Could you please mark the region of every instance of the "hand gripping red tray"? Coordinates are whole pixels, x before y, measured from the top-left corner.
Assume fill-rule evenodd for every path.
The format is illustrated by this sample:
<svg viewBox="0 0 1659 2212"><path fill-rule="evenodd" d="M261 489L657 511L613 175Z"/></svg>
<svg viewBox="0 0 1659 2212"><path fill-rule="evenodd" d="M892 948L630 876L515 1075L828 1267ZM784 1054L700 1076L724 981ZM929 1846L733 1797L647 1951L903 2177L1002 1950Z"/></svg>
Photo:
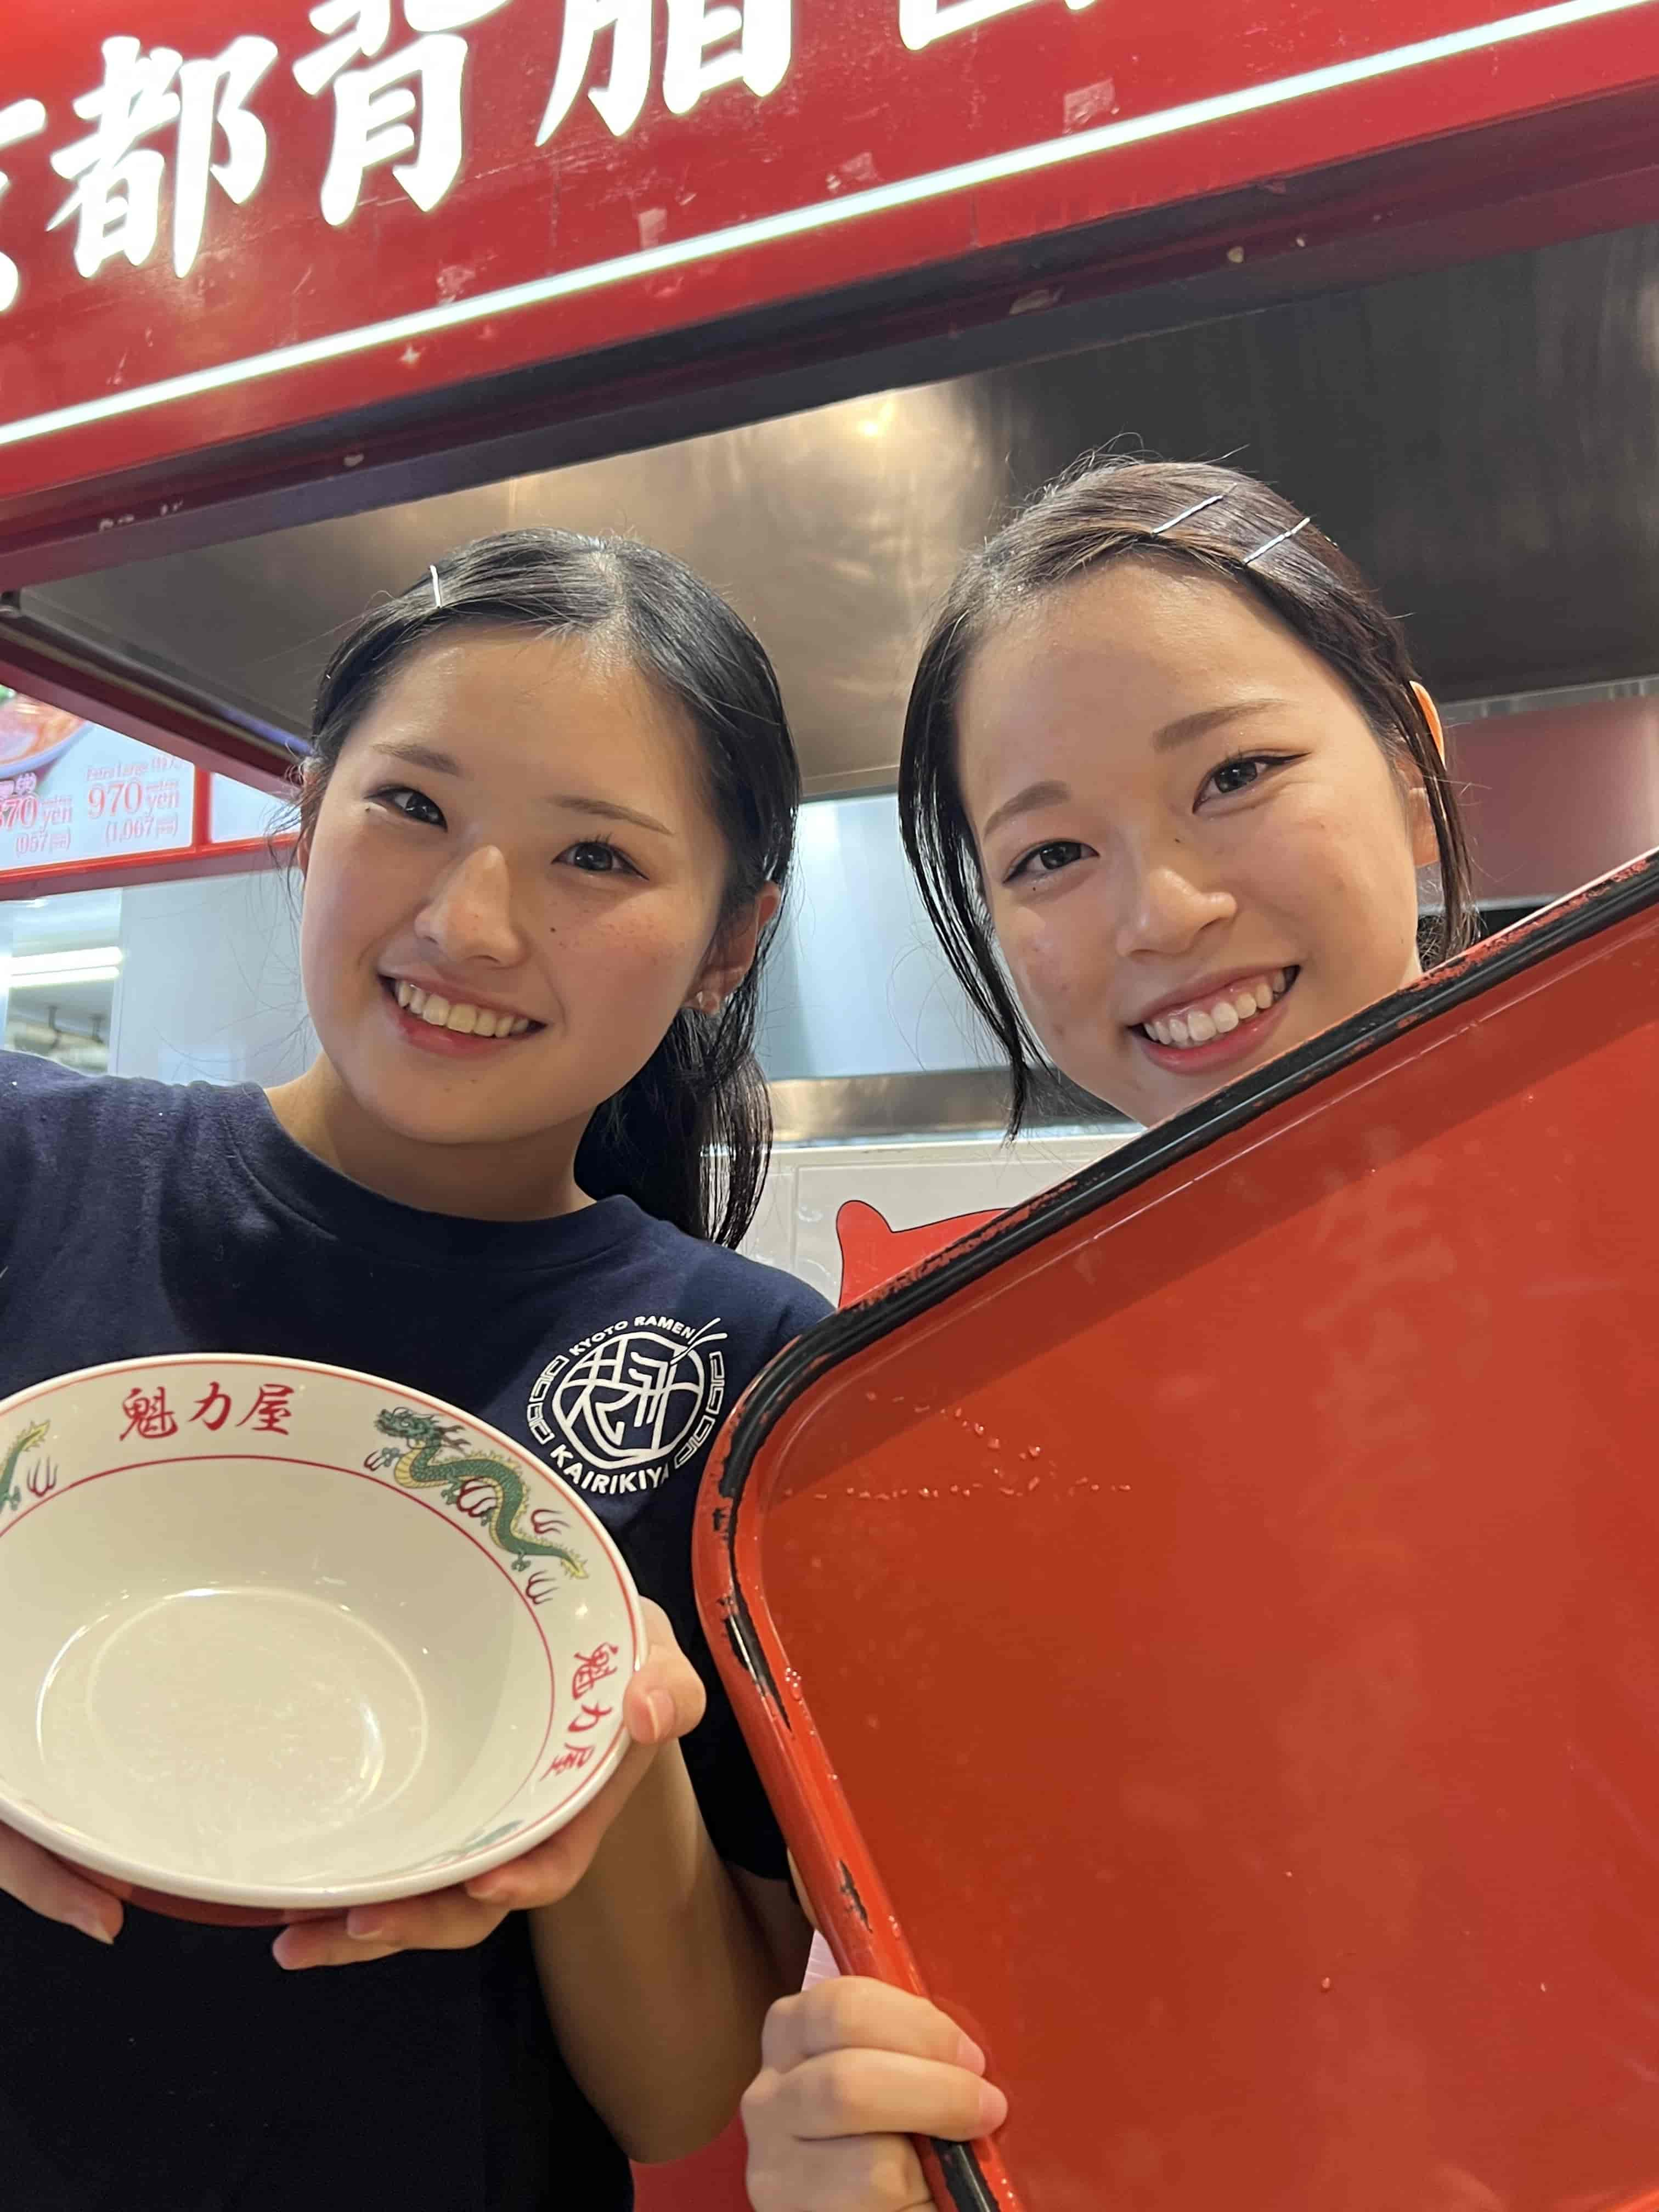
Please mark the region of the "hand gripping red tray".
<svg viewBox="0 0 1659 2212"><path fill-rule="evenodd" d="M939 2204L981 2212L1657 2212L1659 2175L1659 855L1632 866L1257 1073L817 1329L768 1370L737 1413L702 1496L696 1567L710 1636L823 1928L844 1968L927 1993L982 2042L1011 2110L998 2141L929 2156Z"/></svg>

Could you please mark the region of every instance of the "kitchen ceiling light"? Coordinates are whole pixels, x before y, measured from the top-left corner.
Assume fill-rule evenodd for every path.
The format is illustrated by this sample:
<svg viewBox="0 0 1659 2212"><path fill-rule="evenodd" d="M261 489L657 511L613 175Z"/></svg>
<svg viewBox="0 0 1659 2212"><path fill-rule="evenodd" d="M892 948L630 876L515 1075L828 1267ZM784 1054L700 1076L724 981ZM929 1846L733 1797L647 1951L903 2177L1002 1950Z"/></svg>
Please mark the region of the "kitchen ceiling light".
<svg viewBox="0 0 1659 2212"><path fill-rule="evenodd" d="M0 955L0 984L8 983L12 990L38 989L115 980L120 972L123 956L120 947L101 946L40 954L13 954L9 960Z"/></svg>

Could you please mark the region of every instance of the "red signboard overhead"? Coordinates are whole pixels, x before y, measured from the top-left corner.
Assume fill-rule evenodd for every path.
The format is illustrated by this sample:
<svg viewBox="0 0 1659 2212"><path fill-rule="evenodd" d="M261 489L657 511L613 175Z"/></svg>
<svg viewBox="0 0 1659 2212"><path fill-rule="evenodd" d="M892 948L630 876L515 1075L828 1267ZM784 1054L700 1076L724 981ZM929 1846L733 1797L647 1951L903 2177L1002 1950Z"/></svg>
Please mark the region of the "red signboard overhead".
<svg viewBox="0 0 1659 2212"><path fill-rule="evenodd" d="M639 337L1659 79L1659 0L1398 0L1353 1L969 0L89 0L8 19L0 131L0 514L39 509L47 490Z"/></svg>

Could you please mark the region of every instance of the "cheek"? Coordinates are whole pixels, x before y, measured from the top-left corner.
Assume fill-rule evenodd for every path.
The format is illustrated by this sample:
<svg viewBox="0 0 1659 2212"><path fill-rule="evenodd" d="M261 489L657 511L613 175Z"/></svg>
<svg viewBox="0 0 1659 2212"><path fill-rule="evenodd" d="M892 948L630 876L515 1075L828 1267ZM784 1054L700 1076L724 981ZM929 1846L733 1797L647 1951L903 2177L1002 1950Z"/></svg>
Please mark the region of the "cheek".
<svg viewBox="0 0 1659 2212"><path fill-rule="evenodd" d="M1336 795L1285 816L1279 835L1263 842L1253 856L1252 872L1267 908L1276 907L1291 919L1304 955L1322 960L1328 986L1352 1001L1352 1010L1396 987L1416 945L1417 879L1404 825L1397 826L1391 791L1344 805Z"/></svg>
<svg viewBox="0 0 1659 2212"><path fill-rule="evenodd" d="M385 840L362 834L345 813L319 821L305 874L300 915L300 966L305 999L321 1026L333 1015L355 1018L378 986L374 977L380 958L394 939L404 938L412 916L418 910L427 878L424 868L411 868L403 856L387 853Z"/></svg>
<svg viewBox="0 0 1659 2212"><path fill-rule="evenodd" d="M301 963L308 994L313 994L326 979L325 951L336 945L343 933L343 918L338 911L342 888L349 877L338 866L336 842L321 827L312 844L303 879L300 924Z"/></svg>
<svg viewBox="0 0 1659 2212"><path fill-rule="evenodd" d="M302 953L308 963L330 954L336 960L350 957L362 948L357 941L370 933L374 912L385 903L384 871L368 866L349 833L324 819L313 840L304 878L301 924Z"/></svg>
<svg viewBox="0 0 1659 2212"><path fill-rule="evenodd" d="M1053 1048L1073 1030L1098 1000L1106 979L1098 941L1084 929L1080 901L1074 897L1048 908L1018 908L996 917L998 938L1018 999L1044 1042Z"/></svg>
<svg viewBox="0 0 1659 2212"><path fill-rule="evenodd" d="M647 897L618 902L611 911L560 915L543 939L552 952L562 992L586 999L611 1018L653 1020L678 1006L701 961L705 939L696 934L696 919L678 898Z"/></svg>

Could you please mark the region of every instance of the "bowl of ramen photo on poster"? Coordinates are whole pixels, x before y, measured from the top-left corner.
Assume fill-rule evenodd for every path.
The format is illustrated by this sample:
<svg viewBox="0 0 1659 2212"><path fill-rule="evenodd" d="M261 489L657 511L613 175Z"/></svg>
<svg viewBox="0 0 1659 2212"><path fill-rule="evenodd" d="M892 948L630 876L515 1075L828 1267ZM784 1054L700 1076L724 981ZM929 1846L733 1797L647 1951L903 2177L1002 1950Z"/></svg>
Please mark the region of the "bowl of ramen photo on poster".
<svg viewBox="0 0 1659 2212"><path fill-rule="evenodd" d="M41 773L62 756L88 725L79 714L29 698L0 684L0 777L9 777L21 771Z"/></svg>

